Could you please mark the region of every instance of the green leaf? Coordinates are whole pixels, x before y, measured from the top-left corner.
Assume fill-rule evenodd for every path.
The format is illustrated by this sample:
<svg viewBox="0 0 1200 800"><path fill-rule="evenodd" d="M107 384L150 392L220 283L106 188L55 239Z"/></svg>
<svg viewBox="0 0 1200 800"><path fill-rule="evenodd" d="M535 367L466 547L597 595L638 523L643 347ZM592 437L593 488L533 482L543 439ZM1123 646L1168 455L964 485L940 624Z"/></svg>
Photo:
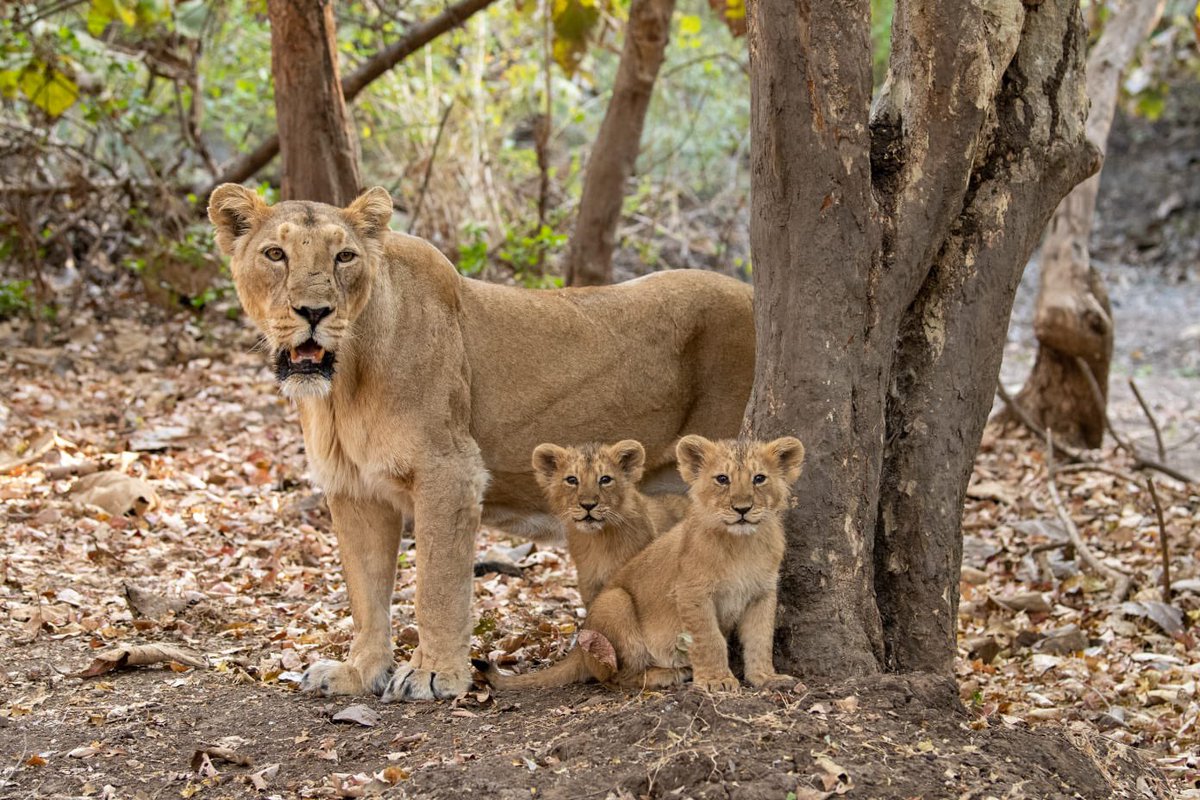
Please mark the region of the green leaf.
<svg viewBox="0 0 1200 800"><path fill-rule="evenodd" d="M175 6L175 23L176 31L186 37L195 39L200 37L207 18L207 10L204 0L185 0Z"/></svg>
<svg viewBox="0 0 1200 800"><path fill-rule="evenodd" d="M26 69L20 79L20 87L23 94L32 102L52 117L57 118L78 100L78 87L67 75L47 65L39 65Z"/></svg>

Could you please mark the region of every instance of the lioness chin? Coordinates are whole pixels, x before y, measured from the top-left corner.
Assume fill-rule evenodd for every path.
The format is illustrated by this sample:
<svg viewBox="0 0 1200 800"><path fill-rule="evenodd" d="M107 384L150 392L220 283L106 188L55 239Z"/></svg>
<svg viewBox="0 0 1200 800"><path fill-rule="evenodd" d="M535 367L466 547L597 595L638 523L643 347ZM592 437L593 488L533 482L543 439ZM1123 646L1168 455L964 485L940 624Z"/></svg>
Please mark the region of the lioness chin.
<svg viewBox="0 0 1200 800"><path fill-rule="evenodd" d="M527 456L540 442L637 439L645 445L648 476L670 471L673 440L687 432L726 437L737 433L755 368L751 288L730 278L698 271L668 271L611 287L534 291L464 279L429 242L387 230L393 207L387 191L372 188L344 209L305 201L268 205L252 190L226 183L212 193L209 208L217 245L227 256L241 306L262 333L282 391L297 403L312 476L327 495L340 550L355 633L345 662L321 661L306 672L301 687L325 694L378 693L386 700L448 698L469 688L473 541L481 520L536 539L562 536L562 524L546 507ZM398 547L406 516L413 522L417 552L416 617L421 641L404 667L394 664L390 614Z"/></svg>
<svg viewBox="0 0 1200 800"><path fill-rule="evenodd" d="M619 568L682 517L687 505L687 498L677 495L644 496L636 487L643 474L645 459L644 447L635 440L625 440L611 445L591 444L575 447L563 447L549 443L540 444L532 454L532 466L552 511L562 519L566 528L568 548L576 568L579 591L584 604L588 606Z"/></svg>
<svg viewBox="0 0 1200 800"><path fill-rule="evenodd" d="M787 437L768 442L727 441L715 442L694 435L681 438L677 450L680 471L690 487L691 506L681 522L649 545L619 570L591 605L576 647L560 662L540 672L514 676L502 674L488 662L475 662L488 681L498 688L549 687L593 679L619 687L660 688L682 682L690 675L698 688L711 691L735 690L739 684L728 665L727 636L735 629L742 644L746 679L755 688L794 685L795 679L774 671L772 655L778 573L786 545L780 517L802 468L804 449L798 439Z"/></svg>

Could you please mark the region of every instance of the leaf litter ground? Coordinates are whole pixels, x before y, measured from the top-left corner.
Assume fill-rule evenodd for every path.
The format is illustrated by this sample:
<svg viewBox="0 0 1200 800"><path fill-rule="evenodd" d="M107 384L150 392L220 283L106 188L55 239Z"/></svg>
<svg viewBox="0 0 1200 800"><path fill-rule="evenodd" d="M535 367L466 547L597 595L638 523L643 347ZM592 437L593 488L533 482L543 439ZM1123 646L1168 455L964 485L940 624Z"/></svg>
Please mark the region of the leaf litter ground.
<svg viewBox="0 0 1200 800"><path fill-rule="evenodd" d="M325 504L307 481L296 414L278 394L250 335L232 323L97 321L84 316L45 350L17 346L13 332L3 332L0 466L4 543L0 557L0 797L460 796L475 791L498 797L946 797L1063 797L1162 796L1197 788L1197 646L1189 627L1200 618L1200 572L1196 560L1200 498L1177 483L1160 481L1172 550L1175 618L1159 612L1157 529L1143 489L1102 472L1059 476L1071 513L1092 546L1136 577L1126 604L1114 601L1102 581L1079 568L1048 503L1040 444L1025 436L990 429L977 464L967 511L958 685L924 676L888 677L786 692L710 697L686 690L627 696L590 687L495 696L482 689L453 703L387 707L373 698L314 699L296 693L297 676L313 659L343 657L351 637L351 622ZM572 568L560 548L531 548L487 530L478 541L480 560L520 567L476 577L474 652L521 671L562 656L581 617ZM406 541L394 598L398 659L419 641L412 609L415 549ZM1194 411L1183 410L1170 425L1195 424Z"/></svg>

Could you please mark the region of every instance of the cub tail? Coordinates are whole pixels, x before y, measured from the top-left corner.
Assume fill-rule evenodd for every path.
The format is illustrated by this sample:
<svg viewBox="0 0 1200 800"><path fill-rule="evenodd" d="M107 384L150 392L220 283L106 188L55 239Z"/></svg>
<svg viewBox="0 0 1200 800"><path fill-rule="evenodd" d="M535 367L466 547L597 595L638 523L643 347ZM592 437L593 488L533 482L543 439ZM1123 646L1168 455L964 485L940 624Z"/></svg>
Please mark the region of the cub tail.
<svg viewBox="0 0 1200 800"><path fill-rule="evenodd" d="M472 666L482 674L489 686L499 689L550 688L585 682L592 677L581 649L576 646L563 659L547 668L538 671L516 675L503 673L491 662L479 659L472 659Z"/></svg>

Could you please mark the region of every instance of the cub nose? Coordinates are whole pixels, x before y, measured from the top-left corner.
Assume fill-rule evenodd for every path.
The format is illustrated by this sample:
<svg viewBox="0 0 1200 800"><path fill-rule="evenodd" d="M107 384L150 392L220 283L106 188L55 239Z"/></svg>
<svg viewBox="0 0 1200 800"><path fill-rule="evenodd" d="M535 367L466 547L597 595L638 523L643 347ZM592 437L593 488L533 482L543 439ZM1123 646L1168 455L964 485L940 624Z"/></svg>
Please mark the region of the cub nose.
<svg viewBox="0 0 1200 800"><path fill-rule="evenodd" d="M598 504L597 502L580 502L580 506L586 511L590 511L594 509Z"/></svg>
<svg viewBox="0 0 1200 800"><path fill-rule="evenodd" d="M744 517L752 508L752 505L746 505L744 506L734 506L733 509L734 510Z"/></svg>
<svg viewBox="0 0 1200 800"><path fill-rule="evenodd" d="M303 318L309 321L310 325L315 329L321 320L333 313L334 308L328 307L307 307L293 308L293 311Z"/></svg>

